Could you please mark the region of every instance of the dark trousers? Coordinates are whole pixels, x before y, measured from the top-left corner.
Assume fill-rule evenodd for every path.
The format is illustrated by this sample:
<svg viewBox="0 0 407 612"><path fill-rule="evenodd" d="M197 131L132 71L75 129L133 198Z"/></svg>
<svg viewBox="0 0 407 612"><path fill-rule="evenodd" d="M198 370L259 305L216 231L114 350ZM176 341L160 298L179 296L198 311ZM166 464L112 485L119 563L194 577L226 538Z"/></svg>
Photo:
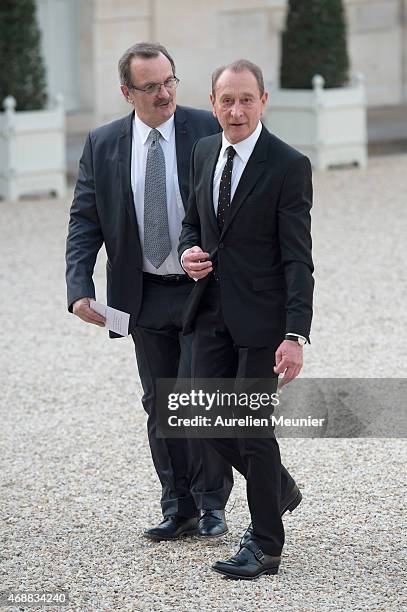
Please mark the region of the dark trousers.
<svg viewBox="0 0 407 612"><path fill-rule="evenodd" d="M280 555L284 542L284 529L280 513L280 502L294 486L294 480L281 463L279 447L273 434L266 438L209 438L204 441L215 449L246 478L248 502L252 520L254 538L265 553L273 555ZM220 288L218 283L211 281L202 299L197 316L193 341L192 378L231 378L264 379L269 391L276 391L278 377L274 374L275 354L280 338L275 346L258 348L236 346L223 319L220 300Z"/></svg>
<svg viewBox="0 0 407 612"><path fill-rule="evenodd" d="M188 517L197 515L199 509L224 509L233 485L233 476L231 467L214 449L207 446L198 439L169 439L156 437L157 419L156 381L160 378L191 378L191 336L182 336L182 312L193 284L185 280L180 281L155 279L148 275L144 275L142 308L137 323L136 329L132 332L140 378L144 393L142 402L148 417L147 424L148 436L153 462L162 486L161 504L163 515L177 514Z"/></svg>

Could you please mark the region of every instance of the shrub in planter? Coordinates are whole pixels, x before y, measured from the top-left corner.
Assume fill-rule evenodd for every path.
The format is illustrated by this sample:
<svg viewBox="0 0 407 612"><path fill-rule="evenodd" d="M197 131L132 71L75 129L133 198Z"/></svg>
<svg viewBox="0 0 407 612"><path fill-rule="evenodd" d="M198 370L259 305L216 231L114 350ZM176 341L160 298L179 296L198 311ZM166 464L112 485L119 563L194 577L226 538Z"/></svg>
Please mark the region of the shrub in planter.
<svg viewBox="0 0 407 612"><path fill-rule="evenodd" d="M0 5L0 102L10 95L17 100L18 110L36 110L44 108L47 102L46 85L46 75L40 48L40 32L36 21L35 4L34 0L1 0Z"/></svg>
<svg viewBox="0 0 407 612"><path fill-rule="evenodd" d="M53 108L47 108L46 77L40 49L40 32L36 21L35 4L34 0L0 0L0 197L15 201L22 195L30 195L34 193L51 192L63 197L66 190L65 120L62 98L59 96Z"/></svg>
<svg viewBox="0 0 407 612"><path fill-rule="evenodd" d="M288 89L312 89L312 78L317 74L323 76L326 88L341 87L347 83L349 64L346 39L346 25L342 0L289 0L286 24L286 29L282 37L282 56L280 72L280 87Z"/></svg>
<svg viewBox="0 0 407 612"><path fill-rule="evenodd" d="M330 166L355 163L363 167L367 163L366 109L365 89L362 74L348 83L349 58L347 53L345 16L341 0L289 0L285 32L282 36L282 54L280 74L280 88L272 91L270 104L267 113L267 123L275 134L308 156L315 168L324 169Z"/></svg>

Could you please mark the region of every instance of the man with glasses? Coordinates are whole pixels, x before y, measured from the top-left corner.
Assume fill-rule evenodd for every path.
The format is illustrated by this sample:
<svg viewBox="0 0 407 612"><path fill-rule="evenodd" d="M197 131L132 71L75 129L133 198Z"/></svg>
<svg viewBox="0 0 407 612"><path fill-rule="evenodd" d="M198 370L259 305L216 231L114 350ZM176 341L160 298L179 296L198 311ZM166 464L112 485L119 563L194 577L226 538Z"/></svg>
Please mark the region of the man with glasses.
<svg viewBox="0 0 407 612"><path fill-rule="evenodd" d="M219 125L209 112L176 106L176 89L179 81L175 74L174 62L166 49L159 44L139 43L127 50L118 63L122 94L134 109L130 115L96 129L88 136L80 163L79 174L71 210L66 254L67 268L68 309L86 322L103 327L105 320L90 308L89 300L96 297L92 277L97 254L104 242L107 254L107 304L130 314L130 331L134 341L139 372L144 394L142 401L148 416L147 427L153 461L162 486L161 502L164 519L158 526L147 530L144 535L154 540L174 539L197 533L203 537L215 537L227 532L224 509L233 484L232 468L214 451L202 446L198 440L156 438L156 379L190 377L191 337L181 335L183 307L194 284L178 263L177 247L189 189L189 159L193 145L199 138L219 132Z"/></svg>

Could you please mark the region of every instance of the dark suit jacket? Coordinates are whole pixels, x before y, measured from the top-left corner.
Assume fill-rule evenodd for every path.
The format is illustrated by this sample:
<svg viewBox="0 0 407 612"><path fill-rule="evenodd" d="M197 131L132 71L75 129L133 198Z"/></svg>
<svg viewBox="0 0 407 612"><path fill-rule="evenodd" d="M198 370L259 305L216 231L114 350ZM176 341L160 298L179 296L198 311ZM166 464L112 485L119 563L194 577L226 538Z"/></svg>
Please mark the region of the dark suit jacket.
<svg viewBox="0 0 407 612"><path fill-rule="evenodd" d="M97 254L104 242L107 253L107 305L130 313L130 330L135 327L142 300L142 254L131 186L131 155L133 118L132 114L101 127L88 135L79 167L79 173L71 209L66 254L66 274L68 307L71 312L74 301L84 297L95 297L95 289L92 277ZM179 186L184 206L188 200L189 188L189 170L190 156L193 145L199 138L219 132L219 125L210 112L178 106L175 113L175 135Z"/></svg>
<svg viewBox="0 0 407 612"><path fill-rule="evenodd" d="M311 165L306 157L271 134L264 127L240 180L221 234L218 229L213 203L213 176L221 146L221 134L212 135L199 141L194 147L191 159L190 195L179 246L180 257L186 248L196 245L210 253L220 279L221 306L225 321L236 344L244 346L270 346L283 339L286 332L297 333L308 338L312 319L313 267L311 254L310 213L312 202ZM186 310L184 333L192 331L199 302L208 282L208 276L196 283Z"/></svg>

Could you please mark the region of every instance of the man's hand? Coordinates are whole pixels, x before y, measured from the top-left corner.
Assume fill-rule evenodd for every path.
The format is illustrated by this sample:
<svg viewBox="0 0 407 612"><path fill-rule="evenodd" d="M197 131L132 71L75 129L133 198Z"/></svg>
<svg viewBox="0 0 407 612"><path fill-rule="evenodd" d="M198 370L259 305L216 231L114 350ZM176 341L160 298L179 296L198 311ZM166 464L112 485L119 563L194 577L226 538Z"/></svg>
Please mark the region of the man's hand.
<svg viewBox="0 0 407 612"><path fill-rule="evenodd" d="M212 263L209 259L209 254L205 252L198 246L194 246L186 251L182 259L182 264L185 271L192 279L200 279L206 277L213 269Z"/></svg>
<svg viewBox="0 0 407 612"><path fill-rule="evenodd" d="M276 365L274 368L275 373L279 374L284 373L284 377L279 380L278 387L280 389L286 384L298 376L303 366L303 347L296 342L289 340L284 340L278 348L275 355L276 361Z"/></svg>
<svg viewBox="0 0 407 612"><path fill-rule="evenodd" d="M85 297L78 300L73 304L73 313L84 321L90 323L103 327L105 326L105 318L94 311L90 307L90 298Z"/></svg>

